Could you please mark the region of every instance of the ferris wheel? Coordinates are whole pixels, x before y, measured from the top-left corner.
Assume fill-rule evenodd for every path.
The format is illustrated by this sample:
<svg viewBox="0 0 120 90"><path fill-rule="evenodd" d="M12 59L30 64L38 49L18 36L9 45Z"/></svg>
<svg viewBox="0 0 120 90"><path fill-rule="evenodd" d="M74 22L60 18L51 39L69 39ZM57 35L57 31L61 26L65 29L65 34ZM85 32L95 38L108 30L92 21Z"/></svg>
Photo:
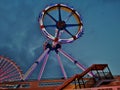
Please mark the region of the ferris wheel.
<svg viewBox="0 0 120 90"><path fill-rule="evenodd" d="M72 8L69 7L63 4L54 4L56 5L49 6L45 8L39 16L39 19L38 19L40 26L40 28L42 32L47 38L52 43L46 42L45 41L44 47L44 51L40 57L36 60L24 75L23 78L23 80L25 80L29 78L33 72L41 62L43 59L43 63L41 67L40 71L38 75L38 80L41 80L42 76L44 72L45 67L49 57L49 53L53 51L57 52L56 53L56 59L58 60L60 68L61 68L61 72L63 73L64 79L68 79L67 74L62 63L59 53L66 57L66 58L72 62L77 66L84 71L86 70L86 67L80 63L74 58L66 52L61 48L62 44L65 44L70 43L74 41L80 37L82 36L83 32L82 28L83 26L80 15L79 15L77 11ZM91 76L93 76L94 75L90 72L91 73L87 73Z"/></svg>
<svg viewBox="0 0 120 90"><path fill-rule="evenodd" d="M18 81L22 80L22 73L19 67L11 60L2 56L0 56L0 83L7 82Z"/></svg>
<svg viewBox="0 0 120 90"><path fill-rule="evenodd" d="M69 43L77 39L83 34L82 27L83 26L80 16L76 10L74 10L74 9L62 4L55 4L57 5L49 6L42 11L42 15L39 18L40 27L44 35L49 39L53 41L58 42L62 44L65 43Z"/></svg>

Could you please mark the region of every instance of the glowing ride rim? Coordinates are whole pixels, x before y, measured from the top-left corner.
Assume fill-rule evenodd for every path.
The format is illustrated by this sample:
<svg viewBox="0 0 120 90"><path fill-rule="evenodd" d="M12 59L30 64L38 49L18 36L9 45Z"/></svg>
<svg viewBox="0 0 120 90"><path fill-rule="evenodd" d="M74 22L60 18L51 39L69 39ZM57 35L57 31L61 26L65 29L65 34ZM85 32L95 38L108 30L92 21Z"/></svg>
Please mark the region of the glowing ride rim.
<svg viewBox="0 0 120 90"><path fill-rule="evenodd" d="M1 56L0 57L0 83L5 82L18 81L22 80L23 79L23 75L21 70L20 69L16 64L16 63L9 59L5 57Z"/></svg>
<svg viewBox="0 0 120 90"><path fill-rule="evenodd" d="M74 10L74 9L67 6L63 4L54 4L56 5L49 6L42 11L42 14L39 18L39 22L41 30L45 36L49 39L53 41L55 41L62 44L68 43L72 42L80 37L81 37L81 36L83 33L82 26L83 28L82 20L81 22L80 16L77 11ZM54 36L50 34L47 30L46 26L44 25L44 21L45 15L51 16L49 17L54 20L56 23L57 24L53 26L57 28L55 29L58 29L57 35L58 33L59 32L61 31L64 30L68 32L69 35L70 33L71 37L72 38L63 39L58 36ZM64 10L69 13L70 13L68 17L67 16L68 20L71 16L74 16L75 20L76 18L77 24L66 24L66 21L60 20L53 19L55 18L53 17L48 13L52 11L52 10L56 10L57 9L59 10L60 8L59 14L60 12L59 19L63 18L61 16L61 15L60 11L63 10ZM78 30L75 35L73 35L67 30L66 29L66 27L70 27L68 26L75 27L73 26L78 26Z"/></svg>

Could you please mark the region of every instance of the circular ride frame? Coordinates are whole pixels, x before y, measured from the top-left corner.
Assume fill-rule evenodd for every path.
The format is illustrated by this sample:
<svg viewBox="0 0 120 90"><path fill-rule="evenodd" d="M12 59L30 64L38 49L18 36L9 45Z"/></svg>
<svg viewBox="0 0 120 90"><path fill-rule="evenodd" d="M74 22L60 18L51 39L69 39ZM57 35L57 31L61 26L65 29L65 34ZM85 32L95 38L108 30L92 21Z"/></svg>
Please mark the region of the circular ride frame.
<svg viewBox="0 0 120 90"><path fill-rule="evenodd" d="M40 27L44 35L48 38L53 41L58 42L62 44L65 43L69 43L77 39L83 34L82 27L83 26L82 22L80 18L80 14L79 16L78 12L71 8L65 5L61 4L56 4L52 6L49 6L42 11L42 15L40 15L39 20ZM54 24L49 23L49 25L45 25L44 18L45 20L45 16L49 16L50 19L54 22L56 23ZM64 31L71 36L71 38L67 38L63 39L64 38L60 37L60 32L61 32ZM76 32L74 36L67 28L70 28L68 27L78 27ZM56 31L54 36L49 33L47 28L49 27L53 27L54 28L52 29L57 28L55 29ZM53 11L58 11L58 18L56 18L49 13ZM62 12L60 11L64 11L68 13L68 15L65 19L64 21L62 17ZM67 23L71 17L74 17L74 20L78 23L71 23L73 24Z"/></svg>
<svg viewBox="0 0 120 90"><path fill-rule="evenodd" d="M64 44L70 43L79 38L83 33L82 26L83 26L80 16L76 10L74 10L74 9L62 4L54 4L56 5L49 6L42 11L42 14L39 15L39 22L41 30L46 37L51 41L52 41L52 44L51 44L47 42L44 47L45 47L45 49L41 56L37 59L24 75L23 78L23 80L27 80L31 75L33 72L41 62L43 60L44 60L40 70L40 72L38 76L38 80L41 80L41 78L43 74L45 68L49 55L49 54L51 51L55 51L56 53L56 57L58 61L62 72L65 80L66 79L68 78L63 65L61 60L59 54L60 53L77 66L84 71L86 70L86 67L80 63L75 59L63 50L61 49L61 45ZM44 20L47 15L55 24L52 24L50 23L47 25L46 26ZM74 27L78 27L77 31L76 31L75 35L69 31L68 26L69 28ZM57 19L49 13L53 11L56 10L58 13L58 17ZM47 28L49 27L56 28L51 30L55 30L55 34L53 35L49 33ZM68 15L64 21L62 15L62 10L63 10L68 13ZM73 24L67 23L71 17L75 17L73 18L75 19L77 23L71 23ZM64 31L71 37L69 38L62 38L63 31ZM91 73L87 73L91 76L92 76L94 75L90 72Z"/></svg>
<svg viewBox="0 0 120 90"><path fill-rule="evenodd" d="M11 60L2 56L0 56L0 83L5 82L18 81L22 80L23 78L22 73L19 67Z"/></svg>

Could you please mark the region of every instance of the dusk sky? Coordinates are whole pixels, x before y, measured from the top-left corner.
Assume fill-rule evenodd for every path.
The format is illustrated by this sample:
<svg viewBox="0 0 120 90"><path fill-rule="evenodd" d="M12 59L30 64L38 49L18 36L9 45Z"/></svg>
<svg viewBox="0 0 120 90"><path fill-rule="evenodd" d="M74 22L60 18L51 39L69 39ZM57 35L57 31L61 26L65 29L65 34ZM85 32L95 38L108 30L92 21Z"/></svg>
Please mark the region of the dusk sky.
<svg viewBox="0 0 120 90"><path fill-rule="evenodd" d="M0 0L0 55L7 57L8 57L17 63L18 67L19 65L24 74L28 69L41 54L42 54L43 50L43 44L46 40L45 35L44 37L42 33L40 30L38 21L38 17L42 10L46 8L47 6L55 4L60 3L67 5L75 9L80 14L82 18L84 34L83 36L72 43L62 45L62 49L68 53L82 64L88 67L93 64L108 64L111 70L114 75L119 75L120 73L120 69L119 71L120 65L120 0ZM59 67L58 62L55 57L55 52L51 52L43 76L43 78L56 78L61 77L63 76L61 72ZM71 62L64 57L65 56L60 55L64 66L68 76L70 77L76 73L80 73L82 71L77 67ZM40 64L35 71L32 76L33 78L37 78L37 73L38 75L41 65L42 64Z"/></svg>

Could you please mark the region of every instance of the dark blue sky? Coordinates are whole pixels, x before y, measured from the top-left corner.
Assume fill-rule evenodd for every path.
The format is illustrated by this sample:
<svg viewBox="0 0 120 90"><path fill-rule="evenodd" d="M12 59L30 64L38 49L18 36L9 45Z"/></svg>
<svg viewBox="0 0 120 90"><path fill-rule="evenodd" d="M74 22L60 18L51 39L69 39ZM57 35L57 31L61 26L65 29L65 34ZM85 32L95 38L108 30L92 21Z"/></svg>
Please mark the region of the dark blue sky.
<svg viewBox="0 0 120 90"><path fill-rule="evenodd" d="M0 0L0 55L2 55L8 57L14 61L20 66L23 71L23 73L25 73L35 60L40 56L43 51L43 44L46 39L45 38L42 34L39 27L38 18L39 14L45 7L49 5L58 3L62 3L74 8L76 10L77 10L82 17L82 19L84 27L83 26L85 34L81 38L70 44L63 45L62 48L76 59L87 67L95 63L105 63L109 64L109 66L114 75L119 74L120 58L120 0ZM57 60L54 57L54 52L50 54L50 56L43 77L52 78L57 77L61 77L62 75L59 68ZM68 76L70 76L79 71L79 69L61 55L61 58L65 66L65 68L68 74ZM39 72L39 66L38 68L33 76L34 77L36 77L36 73ZM54 73L53 71L54 68Z"/></svg>

